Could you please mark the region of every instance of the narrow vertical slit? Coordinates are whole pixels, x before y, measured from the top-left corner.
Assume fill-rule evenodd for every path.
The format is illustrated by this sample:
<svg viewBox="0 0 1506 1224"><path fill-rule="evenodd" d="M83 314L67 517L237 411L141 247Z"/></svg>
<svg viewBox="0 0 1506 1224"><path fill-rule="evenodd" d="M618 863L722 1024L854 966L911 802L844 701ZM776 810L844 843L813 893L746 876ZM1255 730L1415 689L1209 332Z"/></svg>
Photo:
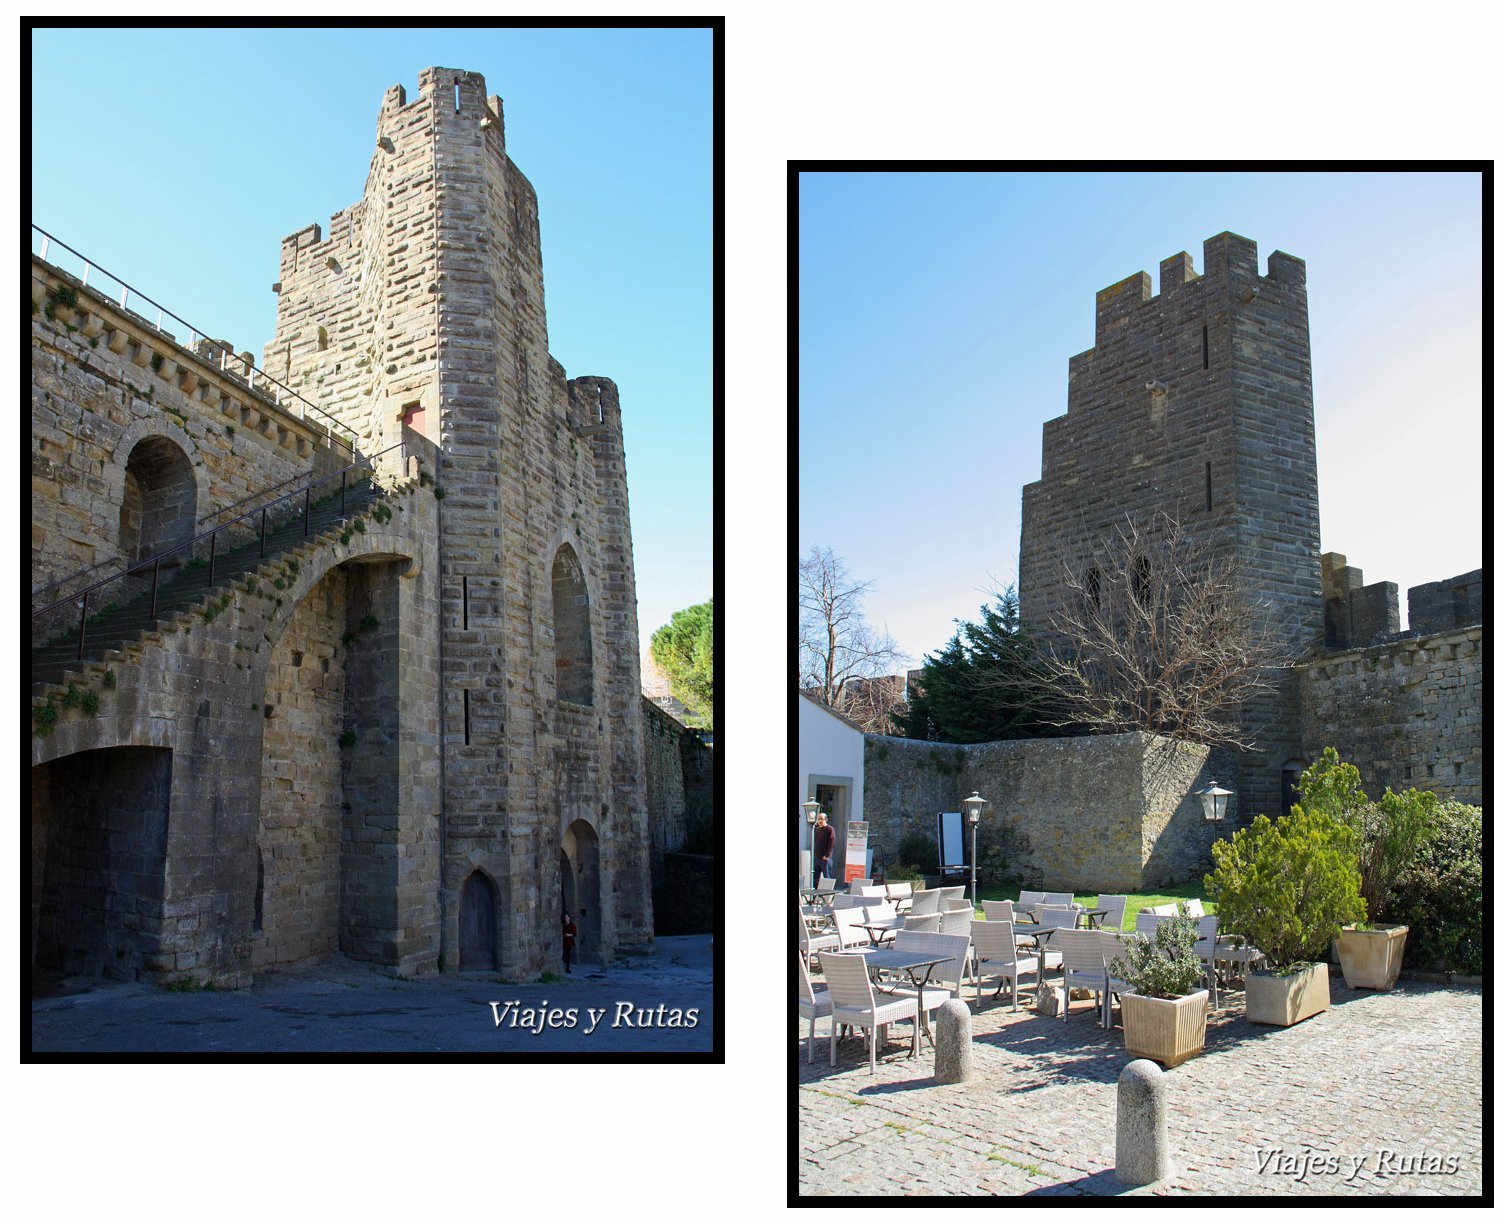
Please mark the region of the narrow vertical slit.
<svg viewBox="0 0 1506 1224"><path fill-rule="evenodd" d="M463 629L468 629L468 576L462 576L463 618Z"/></svg>
<svg viewBox="0 0 1506 1224"><path fill-rule="evenodd" d="M463 705L464 727L463 733L464 737L464 744L468 746L471 740L470 721L470 712L469 689L463 689Z"/></svg>
<svg viewBox="0 0 1506 1224"><path fill-rule="evenodd" d="M1205 462L1205 510L1212 512L1212 489L1211 462Z"/></svg>
<svg viewBox="0 0 1506 1224"><path fill-rule="evenodd" d="M1205 324L1202 329L1202 366L1206 371L1209 367L1209 348L1208 329Z"/></svg>
<svg viewBox="0 0 1506 1224"><path fill-rule="evenodd" d="M457 80L454 85L454 90L455 110L457 114L460 110L460 88L459 83Z"/></svg>

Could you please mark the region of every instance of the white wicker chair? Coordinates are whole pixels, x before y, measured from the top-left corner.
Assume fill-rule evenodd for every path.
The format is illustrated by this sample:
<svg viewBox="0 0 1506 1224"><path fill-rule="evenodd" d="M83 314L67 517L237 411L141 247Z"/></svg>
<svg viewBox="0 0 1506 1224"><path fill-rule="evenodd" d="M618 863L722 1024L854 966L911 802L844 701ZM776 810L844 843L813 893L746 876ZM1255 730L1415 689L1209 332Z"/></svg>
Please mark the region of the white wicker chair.
<svg viewBox="0 0 1506 1224"><path fill-rule="evenodd" d="M868 898L884 898L887 894L885 885L875 884L869 883L855 883L849 890L850 895Z"/></svg>
<svg viewBox="0 0 1506 1224"><path fill-rule="evenodd" d="M1051 941L1052 948L1062 954L1064 998L1062 1014L1064 1022L1070 1011L1070 992L1074 987L1092 990L1101 1015L1105 981L1105 972L1103 931L1075 930L1057 930Z"/></svg>
<svg viewBox="0 0 1506 1224"><path fill-rule="evenodd" d="M1044 902L1045 892L1021 891L1016 907L1022 910L1033 911Z"/></svg>
<svg viewBox="0 0 1506 1224"><path fill-rule="evenodd" d="M1040 917L1040 924L1044 926L1064 927L1069 929L1077 927L1079 910L1071 907L1061 907L1042 905L1037 910Z"/></svg>
<svg viewBox="0 0 1506 1224"><path fill-rule="evenodd" d="M819 876L817 886L820 891L830 891L834 890L836 886L835 879L831 877Z"/></svg>
<svg viewBox="0 0 1506 1224"><path fill-rule="evenodd" d="M1107 911L1100 921L1100 929L1109 930L1118 930L1122 928L1124 914L1127 904L1127 896L1123 895L1100 894L1097 899L1096 909Z"/></svg>
<svg viewBox="0 0 1506 1224"><path fill-rule="evenodd" d="M865 907L865 922L875 923L893 920L897 916L893 901L885 901L878 904ZM896 927L889 932L879 934L877 942L881 944L893 941L895 932L900 928Z"/></svg>
<svg viewBox="0 0 1506 1224"><path fill-rule="evenodd" d="M1008 921L982 921L974 920L971 930L975 962L974 980L977 1000L981 1000L982 979L985 973L997 973L1001 981L993 997L998 997L1007 981L1011 988L1011 1006L1018 1009L1018 978L1021 973L1035 973L1038 992L1040 981L1038 957L1019 954L1012 923Z"/></svg>
<svg viewBox="0 0 1506 1224"><path fill-rule="evenodd" d="M971 942L971 933L958 934L919 932L907 929L899 931L894 944L896 950L939 956L946 955L948 959L934 968L919 1000L921 1012L927 1016L949 998L961 997L961 984L966 972ZM916 988L900 986L892 991L895 996L917 997Z"/></svg>
<svg viewBox="0 0 1506 1224"><path fill-rule="evenodd" d="M984 912L985 917L982 921L1005 921L1011 923L1015 921L1014 902L1007 900L998 901L994 900L983 900L980 905Z"/></svg>
<svg viewBox="0 0 1506 1224"><path fill-rule="evenodd" d="M907 880L886 884L887 896L893 900L908 898L912 896L914 889L911 881Z"/></svg>
<svg viewBox="0 0 1506 1224"><path fill-rule="evenodd" d="M940 928L941 915L936 913L918 915L906 914L903 929L908 931L937 932Z"/></svg>
<svg viewBox="0 0 1506 1224"><path fill-rule="evenodd" d="M919 1054L919 1014L917 1002L913 997L886 996L886 1001L879 1003L875 997L865 958L858 955L822 952L821 964L833 1005L830 1042L830 1065L836 1064L835 1047L838 1025L852 1025L862 1029L868 1034L870 1074L876 1073L877 1034L879 1026L910 1018L914 1027L912 1038L912 1057Z"/></svg>
<svg viewBox="0 0 1506 1224"><path fill-rule="evenodd" d="M848 908L833 911L833 918L841 949L845 951L862 949L872 945L868 933L860 926L867 921L866 910L861 908Z"/></svg>
<svg viewBox="0 0 1506 1224"><path fill-rule="evenodd" d="M830 898L829 905L834 912L839 910L851 908L862 908L871 903L872 899L859 894L836 894Z"/></svg>
<svg viewBox="0 0 1506 1224"><path fill-rule="evenodd" d="M1043 895L1041 904L1048 906L1078 908L1071 893L1061 892L1048 892Z"/></svg>
<svg viewBox="0 0 1506 1224"><path fill-rule="evenodd" d="M1109 974L1109 996L1105 1001L1105 1028L1113 1028L1112 1003L1113 996L1133 992L1132 986L1127 982L1113 976L1112 963L1117 959L1127 959L1126 947L1128 943L1138 938L1135 934L1121 931L1105 929L1095 932L1100 940L1105 968Z"/></svg>
<svg viewBox="0 0 1506 1224"><path fill-rule="evenodd" d="M799 948L805 959L813 959L819 951L841 948L840 936L834 931L817 932L812 930L807 916L802 913L797 913L799 928Z"/></svg>
<svg viewBox="0 0 1506 1224"><path fill-rule="evenodd" d="M802 992L799 1001L799 1013L801 1017L809 1020L810 1024L807 1046L807 1062L813 1062L816 1018L832 1015L833 1007L830 991L826 989L817 990L813 987L804 956L799 956Z"/></svg>
<svg viewBox="0 0 1506 1224"><path fill-rule="evenodd" d="M941 912L940 900L941 894L939 889L927 889L913 892L910 913L917 916Z"/></svg>

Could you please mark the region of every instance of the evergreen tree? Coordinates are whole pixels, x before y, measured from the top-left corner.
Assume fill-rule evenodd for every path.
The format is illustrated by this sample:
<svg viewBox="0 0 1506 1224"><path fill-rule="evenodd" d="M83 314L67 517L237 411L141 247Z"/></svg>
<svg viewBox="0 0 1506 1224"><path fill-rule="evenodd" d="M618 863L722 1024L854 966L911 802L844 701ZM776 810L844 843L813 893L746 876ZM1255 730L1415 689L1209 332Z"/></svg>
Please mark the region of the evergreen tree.
<svg viewBox="0 0 1506 1224"><path fill-rule="evenodd" d="M912 682L908 709L894 718L901 736L960 744L1064 734L1046 721L1048 692L1042 688L1034 670L1035 646L1020 628L1018 598L1012 585L979 610L978 622L953 621L959 628L943 649L924 658L918 679Z"/></svg>
<svg viewBox="0 0 1506 1224"><path fill-rule="evenodd" d="M672 614L671 621L654 632L650 640L650 652L654 661L665 673L673 696L682 703L690 714L689 725L707 727L711 726L713 711L714 656L714 613L712 600Z"/></svg>

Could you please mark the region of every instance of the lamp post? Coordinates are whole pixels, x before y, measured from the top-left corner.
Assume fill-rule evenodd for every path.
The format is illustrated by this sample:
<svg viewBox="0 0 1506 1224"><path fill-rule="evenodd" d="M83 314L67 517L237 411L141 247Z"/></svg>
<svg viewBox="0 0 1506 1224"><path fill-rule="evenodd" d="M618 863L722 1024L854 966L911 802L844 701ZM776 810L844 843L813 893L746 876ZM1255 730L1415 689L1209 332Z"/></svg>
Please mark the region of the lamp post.
<svg viewBox="0 0 1506 1224"><path fill-rule="evenodd" d="M1205 820L1212 822L1222 822L1226 813L1228 801L1233 792L1219 787L1218 782L1210 780L1209 786L1203 791L1198 793L1203 806Z"/></svg>
<svg viewBox="0 0 1506 1224"><path fill-rule="evenodd" d="M973 908L975 913L977 908L977 896L976 892L977 874L976 841L978 824L987 801L974 790L970 796L962 801L972 833L971 878Z"/></svg>
<svg viewBox="0 0 1506 1224"><path fill-rule="evenodd" d="M818 886L819 880L815 873L816 862L814 852L814 826L822 805L812 795L806 802L801 805L808 827L808 845L811 856L811 866L813 870L812 887Z"/></svg>

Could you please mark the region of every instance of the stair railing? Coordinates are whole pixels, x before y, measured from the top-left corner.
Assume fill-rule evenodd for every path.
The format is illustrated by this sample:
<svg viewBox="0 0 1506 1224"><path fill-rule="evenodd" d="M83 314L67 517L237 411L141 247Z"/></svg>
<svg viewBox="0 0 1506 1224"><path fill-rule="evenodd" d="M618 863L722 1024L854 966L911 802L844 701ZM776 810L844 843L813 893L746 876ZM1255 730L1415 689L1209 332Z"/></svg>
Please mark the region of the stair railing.
<svg viewBox="0 0 1506 1224"><path fill-rule="evenodd" d="M98 284L101 276L113 282L119 291L118 306L151 325L150 319L127 305L132 295L157 310L155 328L166 336L164 321L169 318L189 332L189 342L182 347L195 355L200 341L216 354L214 358L222 372L246 384L249 389L269 393L279 407L296 412L306 423L324 433L354 455L355 441L345 424L257 366L248 354L237 355L227 346L212 338L154 300L46 231L32 223L33 247L39 246L37 257L64 272L55 257L48 259L54 246L79 259L83 266L80 283L102 297L107 296ZM97 274L95 286L88 285L91 273ZM310 413L316 414L322 421L310 421Z"/></svg>
<svg viewBox="0 0 1506 1224"><path fill-rule="evenodd" d="M76 659L83 660L91 599L97 608L107 600L105 589L118 582L125 586L135 577L129 597L147 594L146 579L150 575L149 615L155 619L160 587L175 578L207 564L209 588L213 587L216 564L232 549L259 539L259 558L265 558L269 536L302 520L301 539L307 539L311 533L315 489L330 486L326 497L339 499L338 514L343 517L352 480L350 475L359 469L371 475L375 486L374 459L401 450L401 470L406 474L410 463L406 442L400 442L335 472L322 476L158 554L126 566L122 573L109 576L32 612L32 641L35 649L40 634L48 632L48 616L67 606L77 605L79 615ZM57 587L101 568L98 564L49 586ZM278 522L271 517L280 506L295 512ZM113 610L108 604L97 618ZM198 555L207 549L207 557Z"/></svg>

